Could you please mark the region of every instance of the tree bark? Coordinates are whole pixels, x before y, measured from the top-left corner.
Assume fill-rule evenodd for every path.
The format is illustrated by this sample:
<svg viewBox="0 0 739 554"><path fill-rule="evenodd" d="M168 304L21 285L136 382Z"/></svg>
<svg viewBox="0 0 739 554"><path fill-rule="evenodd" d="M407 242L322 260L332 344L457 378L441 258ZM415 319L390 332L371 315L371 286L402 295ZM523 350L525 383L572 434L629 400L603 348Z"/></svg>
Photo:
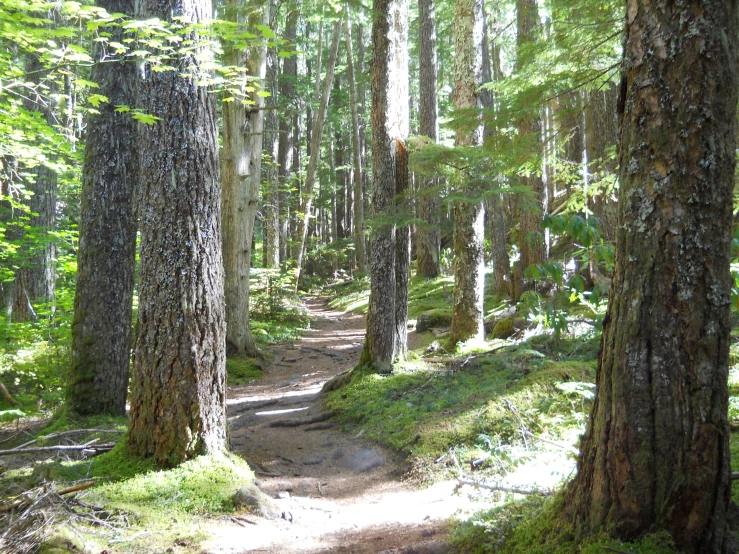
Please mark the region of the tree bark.
<svg viewBox="0 0 739 554"><path fill-rule="evenodd" d="M279 268L279 240L280 236L279 221L279 193L280 183L278 175L279 137L279 126L277 109L278 105L277 77L278 69L277 53L275 46L268 49L267 80L266 84L269 88L270 93L269 104L270 109L266 115L266 126L265 135L269 157L269 164L266 174L267 185L266 183L263 205L264 210L263 225L263 246L264 250L263 267L269 269Z"/></svg>
<svg viewBox="0 0 739 554"><path fill-rule="evenodd" d="M409 133L408 76L408 0L373 0L373 41L374 47L371 72L372 92L372 120L373 138L372 142L373 178L372 212L374 220L371 239L370 256L371 287L367 320L367 334L361 363L383 373L390 372L399 347L408 348L399 344L398 329L401 323L397 318L403 312L395 305L404 295L397 287L407 287L407 281L397 275L398 263L396 258L403 239L396 239L395 212L395 199L400 183L408 181L405 142Z"/></svg>
<svg viewBox="0 0 739 554"><path fill-rule="evenodd" d="M279 260L281 264L286 263L289 256L290 219L291 215L290 204L291 170L298 158L297 151L300 147L297 142L298 124L298 100L295 95L295 86L297 78L297 56L291 56L284 59L279 80L279 101L282 107L279 112L278 176L279 186ZM297 35L297 27L300 11L294 7L287 15L285 26L285 39L294 45Z"/></svg>
<svg viewBox="0 0 739 554"><path fill-rule="evenodd" d="M438 126L436 24L434 0L418 0L419 100L419 134L434 142L438 141ZM427 278L437 277L440 272L439 193L435 190L439 183L438 179L421 177L418 184L418 218L424 222L417 225L416 239L417 275Z"/></svg>
<svg viewBox="0 0 739 554"><path fill-rule="evenodd" d="M727 398L731 280L729 270L735 154L735 117L737 102L737 3L732 0L678 1L660 5L629 0L622 77L620 159L621 196L614 276L603 331L597 374L597 395L581 450L577 476L568 490L567 513L581 535L606 530L621 539L632 540L643 533L665 528L678 549L687 553L727 552L726 514L730 498Z"/></svg>
<svg viewBox="0 0 739 554"><path fill-rule="evenodd" d="M116 112L116 105L135 106L136 90L136 65L122 60L116 63L96 63L91 70L90 79L99 85L98 92L109 99L98 107L99 113L88 115L82 183L79 232L78 267L72 330L72 363L67 395L68 406L76 413L125 415L131 357L132 315L137 225L136 188L138 177L135 146L136 132L135 122L129 115ZM133 0L99 0L98 5L110 13L134 14ZM111 40L120 41L125 35L122 29L113 27ZM99 58L103 53L102 47L97 54Z"/></svg>
<svg viewBox="0 0 739 554"><path fill-rule="evenodd" d="M243 356L258 356L258 351L250 329L250 276L255 219L259 205L264 123L264 98L255 91L250 94L251 105L248 110L238 101L223 103L223 161L222 168L223 260L225 275L225 294L227 331L226 344L228 353ZM227 65L241 66L246 62L248 73L259 80L261 87L266 74L267 45L259 45L252 48L247 58L242 51L232 50L225 55ZM253 3L248 20L249 28L269 24L269 7L266 1ZM235 7L240 4L230 4Z"/></svg>
<svg viewBox="0 0 739 554"><path fill-rule="evenodd" d="M450 340L452 344L474 338L479 339L484 337L483 314L484 284L484 210L481 200L457 200L452 207L454 219L454 272L455 282ZM453 29L453 38L455 50L454 65L454 104L456 109L468 109L480 106L478 91L482 75L483 17L482 0L455 0L455 23ZM455 139L455 147L473 147L482 145L482 127L470 130L458 130ZM454 177L458 188L473 196L475 191L468 191L463 181L465 177L460 173Z"/></svg>
<svg viewBox="0 0 739 554"><path fill-rule="evenodd" d="M511 270L507 247L506 234L506 219L502 195L498 192L487 197L485 204L485 217L488 225L494 271L495 287L495 294L501 298L513 296ZM492 45L492 60L490 53L489 37L486 12L483 4L483 16L482 79L483 83L500 80L503 76L500 67L500 46L495 44ZM483 107L487 109L496 109L495 97L490 89L480 91L480 99ZM497 129L486 123L484 129L484 141L497 133ZM505 181L505 176L501 174L497 177L501 186Z"/></svg>
<svg viewBox="0 0 739 554"><path fill-rule="evenodd" d="M217 124L214 94L198 84L198 56L188 55L177 60L177 71L156 72L146 65L139 83L139 103L145 112L160 118L154 125L140 126L137 141L141 170L140 219L141 229L140 290L131 405L129 447L135 455L154 458L160 466L173 466L195 455L217 451L226 448L225 329ZM175 12L188 21L199 23L202 17L210 17L212 6L208 0L138 0L135 15L142 19L157 17L169 21ZM197 33L189 37L197 45Z"/></svg>
<svg viewBox="0 0 739 554"><path fill-rule="evenodd" d="M542 217L546 210L546 192L542 178L535 171L527 175L521 175L520 180L531 192L530 197L518 200L520 261L523 271L531 265L544 263L545 257L545 245L543 240ZM527 46L536 40L540 23L536 0L517 0L517 51L516 71L520 71L525 64L524 55ZM524 146L535 156L540 155L542 123L538 111L534 110L532 114L527 116L518 123L518 132ZM522 290L533 288L531 283L526 283Z"/></svg>
<svg viewBox="0 0 739 554"><path fill-rule="evenodd" d="M615 243L618 218L617 203L610 189L614 184L610 183L608 178L614 175L617 171L615 160L609 160L608 149L613 147L618 142L617 99L617 89L615 85L608 83L600 90L591 91L588 95L588 103L585 112L585 119L588 187L591 195L590 206L594 215L600 219L602 235L607 242Z"/></svg>
<svg viewBox="0 0 739 554"><path fill-rule="evenodd" d="M306 172L305 182L301 196L300 218L298 222L297 243L294 248L293 257L295 265L295 285L297 289L300 278L310 217L313 201L313 191L315 183L320 147L325 119L327 111L334 71L337 59L341 25L341 21L336 21L334 25L331 49L327 65L323 89L318 112L315 119L312 131L310 155L308 166Z"/></svg>
<svg viewBox="0 0 739 554"><path fill-rule="evenodd" d="M346 11L346 29L345 29L347 49L348 76L350 89L350 95L352 126L353 172L354 216L353 220L357 267L360 272L366 272L366 256L364 234L364 201L359 120L358 116L356 84L353 55L351 29L349 19L349 3L345 5Z"/></svg>

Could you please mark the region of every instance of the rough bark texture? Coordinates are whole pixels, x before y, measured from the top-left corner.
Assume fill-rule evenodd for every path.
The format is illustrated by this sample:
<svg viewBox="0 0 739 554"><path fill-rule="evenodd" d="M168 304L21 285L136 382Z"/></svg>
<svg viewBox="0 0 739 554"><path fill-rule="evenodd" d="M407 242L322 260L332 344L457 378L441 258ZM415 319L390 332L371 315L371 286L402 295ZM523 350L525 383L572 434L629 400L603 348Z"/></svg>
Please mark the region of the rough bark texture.
<svg viewBox="0 0 739 554"><path fill-rule="evenodd" d="M734 0L674 1L667 4L628 0L624 55L620 153L621 197L615 271L598 364L596 400L582 447L578 475L568 491L568 512L581 533L596 533L603 527L619 538L632 539L647 531L666 528L680 550L690 553L726 552L726 513L730 499L727 391L729 337L731 205L735 159L737 5Z"/></svg>
<svg viewBox="0 0 739 554"><path fill-rule="evenodd" d="M438 129L436 24L434 0L418 0L419 100L419 134L434 141L438 141ZM439 194L434 190L439 180L421 176L418 185L419 190L418 203L418 217L425 223L419 223L415 232L416 239L417 275L432 279L440 274Z"/></svg>
<svg viewBox="0 0 739 554"><path fill-rule="evenodd" d="M529 265L542 263L545 258L545 246L543 238L542 218L546 208L546 190L541 176L537 174L520 176L521 183L527 186L531 192L530 198L519 200L519 234L520 262L524 271ZM523 65L522 53L528 44L535 41L540 23L537 4L536 0L517 0L517 41L518 55L516 65L516 70L520 70ZM540 116L535 111L534 114L518 123L518 130L523 142L529 146L537 155L540 148L541 122ZM527 284L524 288L530 288L531 284Z"/></svg>
<svg viewBox="0 0 739 554"><path fill-rule="evenodd" d="M369 303L367 331L363 361L379 372L388 372L398 351L396 314L397 286L407 286L407 280L399 282L396 276L396 228L392 218L395 211L394 199L397 189L397 182L407 165L403 162L404 144L409 132L408 75L408 0L373 0L373 43L374 47L371 70L373 139L372 143L373 179L372 213L375 220L372 230L370 253L371 286Z"/></svg>
<svg viewBox="0 0 739 554"><path fill-rule="evenodd" d="M72 364L67 392L68 406L79 414L105 414L124 415L128 387L131 353L132 317L137 221L136 199L137 165L135 149L135 122L129 115L115 112L116 105L135 105L136 65L126 62L94 64L90 78L99 85L98 92L110 100L98 107L100 113L90 115L87 124L81 198L82 203L79 228L78 268L72 331ZM109 12L134 15L133 0L99 0L98 5ZM112 40L120 41L123 37L122 29L112 29Z"/></svg>
<svg viewBox="0 0 739 554"><path fill-rule="evenodd" d="M456 201L452 210L454 221L454 271L455 283L450 340L453 344L473 338L484 337L483 316L484 280L484 209L481 201ZM454 65L455 88L454 93L454 104L456 109L467 109L480 106L478 93L482 74L483 19L482 0L455 0L455 24L453 28L453 37L455 50ZM483 128L479 127L472 130L458 130L455 140L455 147L472 147L481 145ZM458 182L458 188L463 189L464 183ZM461 182L462 174L456 177Z"/></svg>
<svg viewBox="0 0 739 554"><path fill-rule="evenodd" d="M357 103L356 83L354 66L351 29L349 21L349 5L345 4L347 12L345 34L346 34L348 73L349 82L352 124L353 176L354 211L353 226L356 254L356 267L360 272L364 272L366 268L366 256L364 234L364 198L362 170L360 136Z"/></svg>
<svg viewBox="0 0 739 554"><path fill-rule="evenodd" d="M155 459L159 465L172 466L194 455L220 450L226 447L225 380L225 332L217 124L214 96L204 87L197 85L198 78L181 75L199 71L195 57L189 56L178 61L179 71L155 72L145 66L139 85L140 108L160 119L155 125L140 126L137 142L141 166L140 223L140 291L132 391L129 445L134 454ZM197 22L212 15L212 6L208 0L139 0L135 15L140 18L159 17L168 21L175 12L190 21Z"/></svg>
<svg viewBox="0 0 739 554"><path fill-rule="evenodd" d="M406 224L398 224L396 230L395 277L395 359L407 360L408 348L407 344L408 296L408 288L411 253L410 226ZM408 166L408 153L404 145L400 140L396 140L395 159L396 213L402 220L406 220L410 217L411 203L408 196L410 176Z"/></svg>
<svg viewBox="0 0 739 554"><path fill-rule="evenodd" d="M332 82L337 59L341 25L341 21L336 21L333 30L331 50L327 64L323 90L318 111L312 132L309 162L306 171L305 183L301 196L300 217L298 222L297 239L293 253L293 261L295 265L295 276L296 288L299 282L308 231L310 217L313 201L313 191L315 183L323 129L329 102Z"/></svg>

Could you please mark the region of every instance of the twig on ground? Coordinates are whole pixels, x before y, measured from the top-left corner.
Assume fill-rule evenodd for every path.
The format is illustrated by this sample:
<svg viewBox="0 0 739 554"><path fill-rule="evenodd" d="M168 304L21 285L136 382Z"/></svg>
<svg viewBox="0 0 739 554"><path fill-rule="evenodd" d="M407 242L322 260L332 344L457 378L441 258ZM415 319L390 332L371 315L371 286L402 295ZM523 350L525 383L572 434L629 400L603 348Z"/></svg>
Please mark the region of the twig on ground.
<svg viewBox="0 0 739 554"><path fill-rule="evenodd" d="M555 447L572 453L579 457L580 451L576 448L569 445L564 445L539 436L533 433L527 429L525 429L525 433L535 440L551 445Z"/></svg>
<svg viewBox="0 0 739 554"><path fill-rule="evenodd" d="M460 485L468 485L486 489L511 493L526 495L532 495L551 496L554 491L541 489L523 489L515 487L509 487L501 485L490 484L460 477L456 478Z"/></svg>
<svg viewBox="0 0 739 554"><path fill-rule="evenodd" d="M526 439L526 435L530 433L518 411L512 403L505 397L501 396L501 398L511 412L516 418L521 426L522 434L524 445L527 450L529 449L528 442Z"/></svg>

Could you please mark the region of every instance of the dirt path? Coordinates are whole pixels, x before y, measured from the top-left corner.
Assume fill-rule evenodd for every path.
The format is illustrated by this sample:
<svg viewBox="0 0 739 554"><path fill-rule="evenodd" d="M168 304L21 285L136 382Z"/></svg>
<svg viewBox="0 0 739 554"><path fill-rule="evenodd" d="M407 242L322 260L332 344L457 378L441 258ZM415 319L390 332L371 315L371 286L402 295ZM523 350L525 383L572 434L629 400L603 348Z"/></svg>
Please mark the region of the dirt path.
<svg viewBox="0 0 739 554"><path fill-rule="evenodd" d="M298 344L276 347L272 364L257 384L231 389L228 402L233 450L245 458L257 474L259 488L275 500L280 517L273 519L249 516L251 524L219 523L209 530L215 537L204 546L207 553L267 552L272 553L375 553L383 551L426 554L445 552L446 519L457 509L460 498L452 495L453 483L445 483L419 491L400 480L405 471L402 462L391 453L341 431L323 416L319 390L330 377L355 365L362 349L365 317L331 311L322 299L308 299L308 307L315 320L303 339Z"/></svg>

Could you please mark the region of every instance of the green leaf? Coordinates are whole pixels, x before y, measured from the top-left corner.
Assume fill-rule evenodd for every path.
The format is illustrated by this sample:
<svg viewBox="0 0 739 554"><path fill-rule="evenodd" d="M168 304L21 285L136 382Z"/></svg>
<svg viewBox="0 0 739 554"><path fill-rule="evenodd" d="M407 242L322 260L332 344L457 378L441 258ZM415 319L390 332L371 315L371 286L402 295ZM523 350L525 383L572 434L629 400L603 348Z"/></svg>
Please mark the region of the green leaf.
<svg viewBox="0 0 739 554"><path fill-rule="evenodd" d="M100 103L104 102L108 102L108 97L98 94L93 94L88 98L88 102L95 108L99 107Z"/></svg>

